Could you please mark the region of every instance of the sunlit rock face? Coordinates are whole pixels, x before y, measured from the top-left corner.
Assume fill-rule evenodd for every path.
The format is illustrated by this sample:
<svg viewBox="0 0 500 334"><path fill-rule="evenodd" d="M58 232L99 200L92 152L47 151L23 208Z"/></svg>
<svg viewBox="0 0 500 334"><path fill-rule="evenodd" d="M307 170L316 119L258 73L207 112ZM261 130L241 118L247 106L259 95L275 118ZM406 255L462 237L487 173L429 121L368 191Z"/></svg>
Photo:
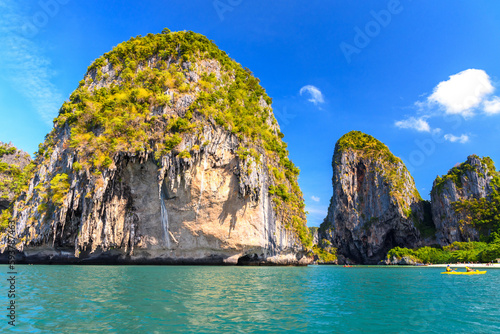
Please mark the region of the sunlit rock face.
<svg viewBox="0 0 500 334"><path fill-rule="evenodd" d="M243 69L204 37L190 32L150 35L123 43L94 62L77 89L63 106L51 132L37 154L35 170L28 189L17 201L13 211L21 259L28 262L109 263L304 265L312 261L307 249L310 242L301 231L306 230L303 198L297 183L298 170L287 158L286 145L270 106L270 100L249 71Z"/></svg>

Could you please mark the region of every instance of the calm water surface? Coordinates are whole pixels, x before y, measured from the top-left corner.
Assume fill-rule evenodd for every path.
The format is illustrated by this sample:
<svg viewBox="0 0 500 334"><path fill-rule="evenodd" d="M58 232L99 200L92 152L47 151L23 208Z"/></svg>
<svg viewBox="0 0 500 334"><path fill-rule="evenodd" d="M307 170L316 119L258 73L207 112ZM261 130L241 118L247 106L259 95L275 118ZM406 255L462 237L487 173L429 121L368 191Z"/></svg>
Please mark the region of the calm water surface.
<svg viewBox="0 0 500 334"><path fill-rule="evenodd" d="M25 333L244 333L428 333L456 332L492 333L500 332L500 270L488 270L487 275L465 276L440 275L440 268L357 268L348 268L328 266L288 267L89 266L88 266L17 266L18 325L11 329L4 314L0 326L1 332L14 331ZM0 285L0 304L5 311L7 304L7 282ZM0 266L2 282L6 282L7 266Z"/></svg>

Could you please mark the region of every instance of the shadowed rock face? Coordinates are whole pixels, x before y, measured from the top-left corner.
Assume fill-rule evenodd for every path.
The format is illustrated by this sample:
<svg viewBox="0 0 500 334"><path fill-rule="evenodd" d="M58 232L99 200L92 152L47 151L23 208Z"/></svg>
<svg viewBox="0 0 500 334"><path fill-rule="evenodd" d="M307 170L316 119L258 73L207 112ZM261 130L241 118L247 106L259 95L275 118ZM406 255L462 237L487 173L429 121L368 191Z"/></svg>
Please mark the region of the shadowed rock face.
<svg viewBox="0 0 500 334"><path fill-rule="evenodd" d="M432 212L437 231L437 238L440 245L445 246L457 241L461 242L466 241L479 241L479 231L471 224L467 223L467 212L460 210L455 210L453 203L464 200L479 199L488 197L493 191L492 185L493 175L496 171L492 162L489 166L486 162L487 157L482 159L475 155L471 155L464 163L450 170L448 174L442 177L438 177L434 182L431 194Z"/></svg>
<svg viewBox="0 0 500 334"><path fill-rule="evenodd" d="M105 159L100 159L105 144L91 151L74 138L102 138L101 142L106 142L106 128L92 125L101 121L89 120L89 132L76 137L75 124L90 117L83 113L79 114L67 107L45 143L47 150L38 156L36 169L28 190L16 204L14 212L21 260L26 262L81 263L104 263L305 265L312 261L297 233L288 223L291 219L278 209L279 199L269 193L269 186L278 184L273 173L284 175L280 163L284 158L257 144L250 143L248 139L224 124L206 113L218 111L190 109L201 93L231 85L236 76L214 59L184 59L176 51L174 55L160 57L153 55L137 64L137 73L149 68L140 78L151 76L160 78L159 69L172 72L166 76L165 85L170 85L164 94L150 91L153 80L140 87L134 87L133 100L141 104L132 112L150 102L148 114L144 119L151 123L151 136L137 149L116 150ZM123 65L113 65L107 60L90 69L79 89L86 94L116 94L116 100L127 98L113 91L114 87L130 79L122 75ZM262 97L250 92L257 117L265 119L267 135L278 138L279 129L269 106ZM171 149L157 149L164 137L171 138L174 133L181 138ZM87 102L78 104L92 113L102 104ZM127 141L119 138L109 144L126 147ZM279 181L291 189L288 174ZM161 105L153 103L161 98L167 100ZM169 41L170 36L161 36L162 43ZM294 198L304 203L299 191ZM185 132L176 129L191 124ZM209 82L221 86L207 88ZM180 34L181 39L191 33ZM281 139L272 145L281 145ZM184 123L173 121L187 119ZM95 168L96 161L101 167Z"/></svg>
<svg viewBox="0 0 500 334"><path fill-rule="evenodd" d="M351 138L356 141L360 133L356 131L344 135L336 146L333 161L333 194L326 219L320 228L321 237L329 240L337 247L340 263L343 261L342 257L361 264L376 264L383 260L388 250L396 246L413 247L420 243L420 234L413 223L423 220L423 205L414 184L413 179L400 159L395 158L384 145L372 137L363 134L363 138L368 138L367 146L355 147L342 147L341 143Z"/></svg>

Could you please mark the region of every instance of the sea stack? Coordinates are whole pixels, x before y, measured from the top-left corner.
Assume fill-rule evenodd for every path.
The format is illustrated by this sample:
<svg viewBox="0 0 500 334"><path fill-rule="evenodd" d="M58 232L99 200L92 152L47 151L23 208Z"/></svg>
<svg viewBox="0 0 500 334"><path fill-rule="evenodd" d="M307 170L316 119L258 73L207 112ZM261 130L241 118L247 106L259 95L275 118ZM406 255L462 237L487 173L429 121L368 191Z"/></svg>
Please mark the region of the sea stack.
<svg viewBox="0 0 500 334"><path fill-rule="evenodd" d="M488 208L497 204L492 201L492 195L500 185L498 173L491 158L487 157L481 158L476 155L470 155L466 161L450 169L446 175L437 177L433 184L431 195L432 211L437 231L436 236L440 245L445 246L454 242L479 241L482 228L485 235L489 235L491 227L485 221L492 220L487 215L496 212L499 208ZM486 223L480 225L475 225L479 220Z"/></svg>
<svg viewBox="0 0 500 334"><path fill-rule="evenodd" d="M319 230L320 238L328 240L338 249L339 263L350 262L361 264L377 264L384 260L388 250L396 246L409 247L416 247L421 240L420 232L416 226L424 222L424 204L415 186L414 181L401 159L395 157L385 145L373 137L358 131L351 131L340 138L336 144L332 163L333 171L333 193L327 215Z"/></svg>
<svg viewBox="0 0 500 334"><path fill-rule="evenodd" d="M35 167L28 189L16 202L12 213L23 261L49 263L264 264L303 265L310 263L311 238L306 227L303 196L297 184L298 168L289 160L287 148L271 107L271 100L252 73L231 59L204 36L191 32L171 32L165 29L162 34L140 36L120 44L94 62L68 101L63 104L50 132L36 155Z"/></svg>

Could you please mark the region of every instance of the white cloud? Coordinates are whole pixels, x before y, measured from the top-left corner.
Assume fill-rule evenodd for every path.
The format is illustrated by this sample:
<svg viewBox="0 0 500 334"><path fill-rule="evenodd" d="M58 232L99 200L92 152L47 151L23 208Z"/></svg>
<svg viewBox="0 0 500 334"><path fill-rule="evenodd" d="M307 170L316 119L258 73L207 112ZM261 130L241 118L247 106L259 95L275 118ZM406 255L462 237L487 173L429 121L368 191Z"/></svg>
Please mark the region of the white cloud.
<svg viewBox="0 0 500 334"><path fill-rule="evenodd" d="M468 69L451 76L448 80L440 82L434 89L432 95L428 97L428 102L432 104L436 104L443 108L447 114L458 114L467 117L473 115L473 109L481 105L481 104L489 94L493 93L494 89L491 83L490 78L485 71L476 69Z"/></svg>
<svg viewBox="0 0 500 334"><path fill-rule="evenodd" d="M324 100L322 92L316 87L311 85L306 85L300 89L300 94L302 97L303 93L309 93L311 97L311 98L307 100L309 101L315 104L315 105L319 104L324 103Z"/></svg>
<svg viewBox="0 0 500 334"><path fill-rule="evenodd" d="M400 121L396 121L395 124L396 127L404 129L413 129L420 132L431 132L431 130L430 126L427 121L423 118L419 118L411 117L410 118Z"/></svg>
<svg viewBox="0 0 500 334"><path fill-rule="evenodd" d="M456 142L462 143L463 144L468 142L469 140L469 136L464 134L463 134L460 136L456 136L452 134L445 134L444 137L444 139L449 141L453 143Z"/></svg>
<svg viewBox="0 0 500 334"><path fill-rule="evenodd" d="M28 101L32 104L34 109L40 116L42 120L51 126L53 118L57 115L59 108L64 100L61 94L51 81L53 74L51 67L50 60L43 56L43 52L32 40L25 37L20 32L21 28L27 19L20 14L22 9L14 2L10 2L8 7L5 3L2 9L6 11L0 24L0 43L2 47L0 51L0 56L2 60L3 74L6 79L11 82L12 86L18 91L25 96Z"/></svg>
<svg viewBox="0 0 500 334"><path fill-rule="evenodd" d="M319 202L320 200L320 198L315 196L311 196L311 199L316 202Z"/></svg>
<svg viewBox="0 0 500 334"><path fill-rule="evenodd" d="M484 103L484 110L487 115L492 115L500 113L500 98L495 96L495 97L492 98L492 100L486 101Z"/></svg>

